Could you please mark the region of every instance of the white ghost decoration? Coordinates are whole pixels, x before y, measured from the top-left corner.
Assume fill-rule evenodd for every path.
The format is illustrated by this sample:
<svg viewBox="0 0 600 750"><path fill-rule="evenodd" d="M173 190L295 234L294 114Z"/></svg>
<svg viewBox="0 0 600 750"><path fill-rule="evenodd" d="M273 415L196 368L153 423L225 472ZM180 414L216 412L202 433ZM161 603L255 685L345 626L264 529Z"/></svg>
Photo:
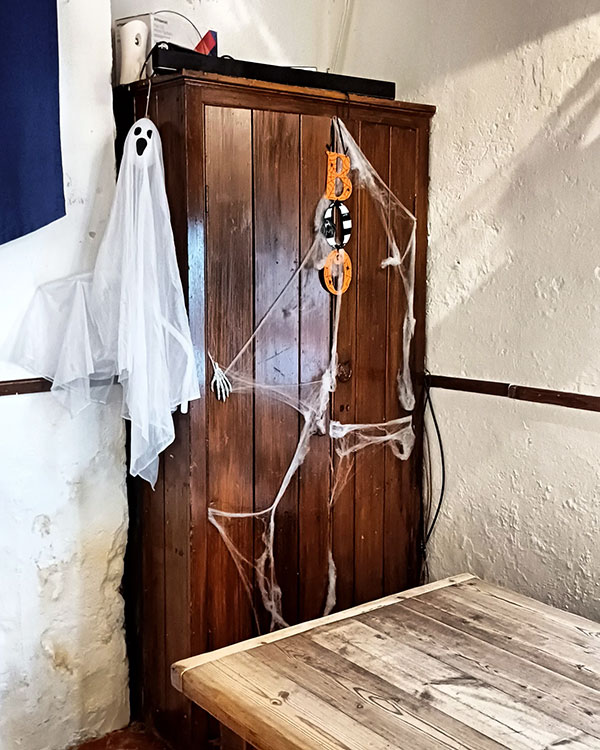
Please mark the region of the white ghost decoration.
<svg viewBox="0 0 600 750"><path fill-rule="evenodd" d="M48 283L38 289L24 321L14 355L14 360L34 373L53 381L52 389L75 414L92 401L106 402L113 390L111 386L115 379L122 385L122 416L131 421L131 475L139 475L154 485L157 477L159 455L174 439L173 411L179 406L185 411L189 401L200 397L192 343L176 256L164 181L162 150L158 130L148 118L136 121L127 136L113 203L105 234L100 245L94 271Z"/></svg>

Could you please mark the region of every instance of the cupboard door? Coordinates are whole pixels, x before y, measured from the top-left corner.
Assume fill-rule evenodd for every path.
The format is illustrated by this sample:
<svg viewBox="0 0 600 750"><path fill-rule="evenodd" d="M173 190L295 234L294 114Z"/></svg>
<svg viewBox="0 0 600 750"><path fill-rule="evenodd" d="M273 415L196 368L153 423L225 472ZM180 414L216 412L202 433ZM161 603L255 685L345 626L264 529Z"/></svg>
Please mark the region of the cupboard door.
<svg viewBox="0 0 600 750"><path fill-rule="evenodd" d="M229 363L252 334L254 296L252 216L253 195L252 174L252 112L245 109L205 107L206 187L207 191L206 246L206 338L208 351L223 364ZM208 505L232 513L252 512L253 480L253 401L251 395L237 394L223 403L217 401L207 385L208 414L207 437L207 467ZM252 632L252 614L245 588L232 558L217 530L210 524L207 537L208 568L206 602L209 649L215 649L250 636ZM232 542L244 557L251 559L253 554L253 528L251 519L243 518L227 522L227 530ZM213 377L209 368L207 378Z"/></svg>
<svg viewBox="0 0 600 750"><path fill-rule="evenodd" d="M278 112L207 106L205 110L207 217L207 340L210 353L225 365L238 353L269 310L269 319L241 360L249 376L265 386L291 385L318 378L328 363L333 307L316 274L305 274L284 292L286 304L270 308L295 272L313 237L315 208L324 188L330 118ZM385 446L368 447L354 456L349 467L340 466L328 436L312 436L309 454L283 495L275 516L275 568L282 594L284 619L290 623L321 615L326 600L328 579L328 550L331 542L338 571L338 609L373 598L415 582L418 564L418 487L413 459L401 464ZM353 234L347 248L354 265L354 279L343 299L338 345L341 378L332 404L332 417L344 423L379 423L403 415L397 400L396 375L403 359L401 323L406 305L401 280L390 268L380 268L389 242L376 204L366 190L356 189L347 203L353 217ZM224 404L209 394L208 461L209 504L230 513L260 512L272 504L297 446L302 422L295 410L258 390L251 396L238 393ZM210 595L208 612L211 648L223 645L269 626L252 569L247 565L245 584L222 539L212 527L209 536ZM374 168L411 210L415 203L416 131L370 122L350 122L351 131ZM263 551L264 523L255 517L220 520L232 544L244 559L254 561ZM331 508L329 502L335 481L349 469L349 479Z"/></svg>

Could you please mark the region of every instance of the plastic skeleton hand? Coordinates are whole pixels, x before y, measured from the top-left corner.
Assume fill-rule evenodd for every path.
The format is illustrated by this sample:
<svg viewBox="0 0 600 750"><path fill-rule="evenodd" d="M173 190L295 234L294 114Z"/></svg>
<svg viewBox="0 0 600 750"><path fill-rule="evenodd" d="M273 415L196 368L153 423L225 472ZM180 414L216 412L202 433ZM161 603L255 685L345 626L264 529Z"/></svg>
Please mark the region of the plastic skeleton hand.
<svg viewBox="0 0 600 750"><path fill-rule="evenodd" d="M216 395L217 399L224 402L228 398L232 391L232 384L218 364L208 352L213 369L213 377L211 381L210 387L212 391Z"/></svg>

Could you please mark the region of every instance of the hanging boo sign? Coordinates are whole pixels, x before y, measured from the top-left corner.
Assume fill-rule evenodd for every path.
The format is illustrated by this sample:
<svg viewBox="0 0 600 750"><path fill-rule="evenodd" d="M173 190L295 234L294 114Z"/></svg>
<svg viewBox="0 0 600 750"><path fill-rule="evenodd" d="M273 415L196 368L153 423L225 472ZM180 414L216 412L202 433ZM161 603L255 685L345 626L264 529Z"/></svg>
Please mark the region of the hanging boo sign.
<svg viewBox="0 0 600 750"><path fill-rule="evenodd" d="M326 260L321 273L321 280L325 288L333 295L342 295L348 288L352 278L352 265L350 257L344 249L350 239L352 227L352 222L350 212L343 202L350 197L352 190L352 183L349 177L350 167L350 160L348 156L342 153L327 150L327 164L326 197L330 202L324 214L321 230L328 244L333 248Z"/></svg>

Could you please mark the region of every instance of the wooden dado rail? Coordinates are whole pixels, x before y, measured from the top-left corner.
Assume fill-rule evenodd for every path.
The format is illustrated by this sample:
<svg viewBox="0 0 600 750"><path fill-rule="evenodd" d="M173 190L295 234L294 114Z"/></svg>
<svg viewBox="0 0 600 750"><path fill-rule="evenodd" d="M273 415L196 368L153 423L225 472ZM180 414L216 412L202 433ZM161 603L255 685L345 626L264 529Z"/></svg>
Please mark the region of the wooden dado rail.
<svg viewBox="0 0 600 750"><path fill-rule="evenodd" d="M51 387L50 381L40 378L33 378L31 379L23 379L8 381L0 381L0 396L14 395L35 393L49 391Z"/></svg>
<svg viewBox="0 0 600 750"><path fill-rule="evenodd" d="M450 390L489 395L534 403L555 405L575 409L600 412L600 396L594 396L562 391L530 387L499 382L438 375L427 375L428 383L431 388L440 388Z"/></svg>
<svg viewBox="0 0 600 750"><path fill-rule="evenodd" d="M596 396L517 385L493 381L471 379L430 374L427 376L429 387L435 388L502 397L534 403L555 405L575 409L600 412L600 396ZM25 394L49 391L51 386L50 382L42 378L34 378L9 381L0 381L0 396Z"/></svg>

